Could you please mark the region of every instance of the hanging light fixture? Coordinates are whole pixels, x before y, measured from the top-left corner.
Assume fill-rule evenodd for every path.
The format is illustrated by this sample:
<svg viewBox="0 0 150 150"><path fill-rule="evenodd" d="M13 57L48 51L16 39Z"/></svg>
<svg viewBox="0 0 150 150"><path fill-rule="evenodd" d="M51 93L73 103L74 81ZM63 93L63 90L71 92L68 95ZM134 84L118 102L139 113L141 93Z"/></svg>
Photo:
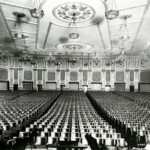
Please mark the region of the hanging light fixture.
<svg viewBox="0 0 150 150"><path fill-rule="evenodd" d="M34 7L36 8L30 9L30 13L33 18L43 18L44 14L44 10L43 12L42 7L46 1L47 0L43 0L41 3L40 0L35 0L34 3Z"/></svg>
<svg viewBox="0 0 150 150"><path fill-rule="evenodd" d="M59 53L59 56L56 62L55 63L55 64L57 67L61 65L60 56L61 53Z"/></svg>
<svg viewBox="0 0 150 150"><path fill-rule="evenodd" d="M76 22L74 19L70 26L71 30L71 33L69 33L69 38L71 39L75 39L79 38L79 33L77 33L77 29ZM76 13L75 14L76 16Z"/></svg>
<svg viewBox="0 0 150 150"><path fill-rule="evenodd" d="M28 38L28 36L23 34L22 31L21 22L21 18L27 17L26 16L26 14L22 12L15 11L12 13L16 18L16 27L15 27L17 32L19 32L14 34L14 39L23 39Z"/></svg>
<svg viewBox="0 0 150 150"><path fill-rule="evenodd" d="M120 37L122 41L126 41L130 39L130 36L128 34L127 24L127 20L133 16L130 14L126 14L119 17L119 18L123 20L122 27L122 36Z"/></svg>
<svg viewBox="0 0 150 150"><path fill-rule="evenodd" d="M84 66L89 66L90 64L90 62L89 57L90 53L88 53L88 57L87 58L86 63L84 63Z"/></svg>
<svg viewBox="0 0 150 150"><path fill-rule="evenodd" d="M112 20L118 18L119 14L119 10L117 10L117 6L115 0L105 0L106 7L105 16L107 19Z"/></svg>

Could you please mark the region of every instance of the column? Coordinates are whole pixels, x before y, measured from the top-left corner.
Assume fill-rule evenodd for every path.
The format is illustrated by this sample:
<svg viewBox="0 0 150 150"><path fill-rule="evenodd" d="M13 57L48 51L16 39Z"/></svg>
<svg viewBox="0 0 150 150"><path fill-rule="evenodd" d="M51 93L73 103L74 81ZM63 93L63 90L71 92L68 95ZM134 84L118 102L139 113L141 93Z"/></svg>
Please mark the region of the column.
<svg viewBox="0 0 150 150"><path fill-rule="evenodd" d="M129 86L130 88L130 71L131 70L127 69L125 71L125 91L130 91Z"/></svg>
<svg viewBox="0 0 150 150"><path fill-rule="evenodd" d="M42 75L43 79L42 77L43 83L43 87L42 85L43 90L46 89L46 69L43 69Z"/></svg>
<svg viewBox="0 0 150 150"><path fill-rule="evenodd" d="M81 70L79 70L79 90L82 90L83 89L82 84L83 86L83 71Z"/></svg>
<svg viewBox="0 0 150 150"><path fill-rule="evenodd" d="M134 80L135 78L134 82L135 92L139 91L138 90L138 86L140 78L139 77L139 69L135 69L134 72Z"/></svg>
<svg viewBox="0 0 150 150"><path fill-rule="evenodd" d="M13 91L14 79L14 68L10 68L9 75L10 84L9 85L9 89Z"/></svg>
<svg viewBox="0 0 150 150"><path fill-rule="evenodd" d="M56 74L56 80L57 78L56 82L57 86L56 84L57 87L57 90L60 90L60 69L57 69Z"/></svg>
<svg viewBox="0 0 150 150"><path fill-rule="evenodd" d="M33 88L34 90L38 90L37 85L37 69L33 69Z"/></svg>
<svg viewBox="0 0 150 150"><path fill-rule="evenodd" d="M91 89L92 76L92 71L90 70L88 70L88 89Z"/></svg>
<svg viewBox="0 0 150 150"><path fill-rule="evenodd" d="M19 68L18 72L19 76L18 74L19 78L19 80L18 89L21 90L23 89L22 80L23 82L23 69L21 68Z"/></svg>
<svg viewBox="0 0 150 150"><path fill-rule="evenodd" d="M101 78L102 84L102 91L105 91L106 79L106 70L102 70L101 76L102 80Z"/></svg>

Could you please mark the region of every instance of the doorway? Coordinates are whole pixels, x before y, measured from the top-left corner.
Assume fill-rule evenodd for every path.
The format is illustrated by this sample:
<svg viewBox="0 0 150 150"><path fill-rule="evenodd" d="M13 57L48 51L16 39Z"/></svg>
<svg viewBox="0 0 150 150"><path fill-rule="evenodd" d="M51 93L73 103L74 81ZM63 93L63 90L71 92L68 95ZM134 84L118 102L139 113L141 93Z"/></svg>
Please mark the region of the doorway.
<svg viewBox="0 0 150 150"><path fill-rule="evenodd" d="M134 92L134 85L131 85L130 88L130 92Z"/></svg>
<svg viewBox="0 0 150 150"><path fill-rule="evenodd" d="M14 84L14 91L17 91L18 89L18 84Z"/></svg>

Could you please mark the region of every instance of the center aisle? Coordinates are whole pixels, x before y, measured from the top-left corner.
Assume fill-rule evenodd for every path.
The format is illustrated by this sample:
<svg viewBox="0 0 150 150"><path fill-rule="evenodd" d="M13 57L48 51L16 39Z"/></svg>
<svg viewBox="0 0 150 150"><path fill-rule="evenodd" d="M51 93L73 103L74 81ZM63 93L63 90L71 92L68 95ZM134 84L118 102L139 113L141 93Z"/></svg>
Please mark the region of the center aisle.
<svg viewBox="0 0 150 150"><path fill-rule="evenodd" d="M84 93L85 92L71 91L64 91L58 99L48 111L39 119L32 124L30 124L30 127L26 127L26 128L25 132L21 132L20 135L22 137L25 135L30 137L30 131L37 130L37 135L35 139L34 147L39 147L52 144L56 142L57 141L66 141L64 140L71 141L77 141L80 143L85 145L88 144L84 135L89 134L96 139L98 144L100 145L113 146L124 146L126 142L122 137L121 139L121 135L120 133L116 133L116 130L98 115L94 108Z"/></svg>

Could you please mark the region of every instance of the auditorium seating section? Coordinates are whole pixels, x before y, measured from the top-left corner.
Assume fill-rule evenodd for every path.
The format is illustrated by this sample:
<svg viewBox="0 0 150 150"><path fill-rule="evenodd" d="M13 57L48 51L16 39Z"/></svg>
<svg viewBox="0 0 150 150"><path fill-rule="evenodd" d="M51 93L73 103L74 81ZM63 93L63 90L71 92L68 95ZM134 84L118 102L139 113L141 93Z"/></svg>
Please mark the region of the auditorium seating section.
<svg viewBox="0 0 150 150"><path fill-rule="evenodd" d="M56 91L33 92L25 91L20 91L14 92L7 91L3 92L0 92L0 99L1 97L0 106L0 142L1 140L5 141L13 137L14 136L19 136L19 131L20 131L33 121L40 117L46 110L51 105L52 105L56 98L59 96L60 92Z"/></svg>
<svg viewBox="0 0 150 150"><path fill-rule="evenodd" d="M90 102L86 96L83 92L67 91L68 92L63 92L56 102L54 104L48 111L47 113L37 120L29 126L25 128L25 130L20 132L20 137L24 138L29 137L30 137L30 132L36 129L38 131L36 136L35 141L33 141L35 147L39 147L41 146L53 144L57 141L66 141L64 140L73 141L77 141L82 144L85 145L87 144L87 139L86 141L85 136L86 134L90 134L96 139L98 144L113 145L117 145L124 146L125 142L124 138L121 138L121 134L116 132L116 130L112 128L112 126L107 123L104 119L99 116Z"/></svg>
<svg viewBox="0 0 150 150"><path fill-rule="evenodd" d="M133 94L129 92L112 92L99 92L91 91L87 93L87 95L95 107L99 112L101 114L103 114L103 116L111 125L117 129L117 131L121 133L123 138L125 138L129 145L136 147L144 147L144 145L146 141L150 141L150 118L149 109L145 103L149 103L148 100L148 95L144 94ZM141 105L143 101L144 105Z"/></svg>
<svg viewBox="0 0 150 150"><path fill-rule="evenodd" d="M137 93L129 92L114 92L114 93L124 97L130 99L130 100L140 104L146 107L149 107L150 109L150 93L145 92L141 93L143 92L135 92Z"/></svg>
<svg viewBox="0 0 150 150"><path fill-rule="evenodd" d="M112 92L88 91L86 95L83 91L66 91L62 92L58 91L18 91L14 92L6 91L0 91L0 141L7 141L13 138L28 139L30 145L39 148L44 147L48 147L58 141L76 141L81 144L86 145L90 145L86 137L90 139L94 138L99 146L104 145L108 147L111 146L119 146L124 147L128 145L130 147L145 147L145 142L150 141L150 120L149 103L148 99L149 94L141 93L119 92Z"/></svg>

